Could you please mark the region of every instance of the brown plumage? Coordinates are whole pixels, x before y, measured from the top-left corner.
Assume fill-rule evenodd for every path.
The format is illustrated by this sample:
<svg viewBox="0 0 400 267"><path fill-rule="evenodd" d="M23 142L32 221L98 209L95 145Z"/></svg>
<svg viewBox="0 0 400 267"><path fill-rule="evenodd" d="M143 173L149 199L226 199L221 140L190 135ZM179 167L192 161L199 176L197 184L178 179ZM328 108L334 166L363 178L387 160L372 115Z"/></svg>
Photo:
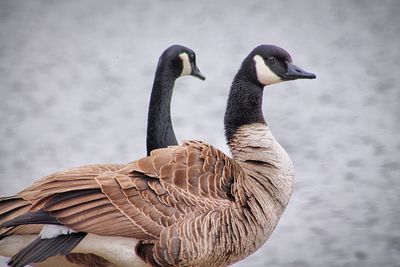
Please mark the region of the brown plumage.
<svg viewBox="0 0 400 267"><path fill-rule="evenodd" d="M107 167L100 165L82 167L58 173L44 178L18 194L22 201L33 203L29 211L46 210L62 224L74 230L112 236L125 236L148 241L155 246L152 250L158 265L208 265L217 266L224 265L237 261L239 255L247 255L254 251L265 239L265 233L272 230L284 208L275 206L275 194L265 194L265 189L272 186L267 181L259 181L254 177L264 180L252 164L242 166L216 149L202 142L191 141L179 146L154 150L150 156L123 166ZM55 201L58 195L91 189L90 194L61 201ZM274 205L266 208L275 211L274 218L267 219L265 213L270 212L261 206L265 203ZM272 167L266 163L267 169ZM200 241L202 248L198 246Z"/></svg>
<svg viewBox="0 0 400 267"><path fill-rule="evenodd" d="M51 175L40 180L14 197L0 203L1 210L7 210L1 216L8 220L27 211L40 211L39 217L48 213L46 220L53 220L75 231L107 236L117 236L133 238L141 241L136 250L141 258L152 265L167 266L226 266L242 259L254 252L266 241L276 226L288 202L293 189L294 170L289 157L272 135L264 121L261 108L262 89L265 84L261 84L258 75L264 75L262 81L272 77L276 83L276 77L257 69L257 75L251 77L244 71L254 65L253 56L258 55L267 58L277 53L285 60L290 58L274 46L257 47L244 62L232 86L225 121L227 140L232 153L232 158L206 143L198 141L186 141L182 145L153 150L149 156L125 165L96 165L76 168ZM311 78L310 74L295 73L300 78ZM287 73L275 73L291 79L295 78ZM14 231L7 227L4 231ZM16 229L29 226L10 228Z"/></svg>

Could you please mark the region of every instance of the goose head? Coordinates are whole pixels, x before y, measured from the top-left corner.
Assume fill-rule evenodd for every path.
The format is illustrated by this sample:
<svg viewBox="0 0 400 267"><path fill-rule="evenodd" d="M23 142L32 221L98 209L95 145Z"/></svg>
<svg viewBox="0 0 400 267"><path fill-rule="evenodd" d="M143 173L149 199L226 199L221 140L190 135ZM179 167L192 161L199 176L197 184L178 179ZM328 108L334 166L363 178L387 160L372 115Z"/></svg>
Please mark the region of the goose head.
<svg viewBox="0 0 400 267"><path fill-rule="evenodd" d="M205 76L201 73L196 64L196 56L193 50L184 46L180 45L172 45L164 51L160 58L158 65L163 64L167 66L170 73L176 78L184 76L189 75L196 77L202 80L205 80Z"/></svg>
<svg viewBox="0 0 400 267"><path fill-rule="evenodd" d="M248 80L252 81L258 85L264 86L281 82L290 80L303 79L315 79L316 75L303 70L292 63L292 59L288 52L281 48L273 45L260 45L254 49L244 61L241 69L248 73L244 73Z"/></svg>
<svg viewBox="0 0 400 267"><path fill-rule="evenodd" d="M303 70L292 63L292 59L288 52L281 48L273 45L260 45L251 51L249 55L243 61L232 83L229 95L224 121L225 134L229 144L236 132L240 127L256 123L266 124L262 110L263 90L264 86L290 80L303 79L315 79L316 75Z"/></svg>

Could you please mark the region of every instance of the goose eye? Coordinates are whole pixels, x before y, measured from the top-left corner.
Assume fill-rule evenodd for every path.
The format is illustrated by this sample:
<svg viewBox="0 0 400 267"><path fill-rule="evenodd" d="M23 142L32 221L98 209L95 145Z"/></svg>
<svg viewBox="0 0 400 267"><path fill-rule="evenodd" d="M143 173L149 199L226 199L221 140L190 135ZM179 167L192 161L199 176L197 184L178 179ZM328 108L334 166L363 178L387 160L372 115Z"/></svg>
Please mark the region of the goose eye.
<svg viewBox="0 0 400 267"><path fill-rule="evenodd" d="M191 62L192 61L194 60L194 54L189 54L189 58Z"/></svg>
<svg viewBox="0 0 400 267"><path fill-rule="evenodd" d="M271 56L267 58L267 61L271 63L274 63L276 60L276 58L272 56Z"/></svg>

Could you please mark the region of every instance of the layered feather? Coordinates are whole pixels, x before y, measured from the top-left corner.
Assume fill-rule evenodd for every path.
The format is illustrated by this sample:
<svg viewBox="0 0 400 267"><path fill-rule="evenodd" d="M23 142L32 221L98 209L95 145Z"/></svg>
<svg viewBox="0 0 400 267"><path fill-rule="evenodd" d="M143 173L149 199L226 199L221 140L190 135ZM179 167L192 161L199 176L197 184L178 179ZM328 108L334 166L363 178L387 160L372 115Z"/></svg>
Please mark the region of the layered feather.
<svg viewBox="0 0 400 267"><path fill-rule="evenodd" d="M265 212L274 212L272 207L264 206L263 198L255 194L262 185L255 179L248 179L247 168L208 144L196 141L189 141L180 146L154 150L150 156L128 164L112 168L101 166L86 166L65 171L46 177L20 193L18 197L32 204L30 212L45 211L56 219L59 223L79 232L88 232L100 235L130 237L148 242L139 253L146 260L163 266L174 265L224 265L237 261L243 255L247 255L256 249L258 245L266 240L265 233L275 226L276 220L267 221ZM258 176L257 172L252 172L251 176Z"/></svg>

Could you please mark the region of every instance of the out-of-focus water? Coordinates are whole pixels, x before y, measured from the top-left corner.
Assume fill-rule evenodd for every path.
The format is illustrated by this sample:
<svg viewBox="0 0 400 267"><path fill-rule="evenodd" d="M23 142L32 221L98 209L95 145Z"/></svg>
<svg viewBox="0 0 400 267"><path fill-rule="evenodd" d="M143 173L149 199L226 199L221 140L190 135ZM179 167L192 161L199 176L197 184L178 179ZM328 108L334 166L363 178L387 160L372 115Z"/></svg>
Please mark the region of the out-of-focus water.
<svg viewBox="0 0 400 267"><path fill-rule="evenodd" d="M317 80L289 82L267 87L264 94L264 113L271 130L291 156L297 172L295 193L279 225L266 245L236 266L400 266L400 104L400 52L400 1L227 1L37 1L1 0L0 5L0 161L1 195L14 194L44 175L71 167L95 163L125 163L145 155L145 132L148 100L158 56L168 46L175 43L186 45L196 51L199 69L208 77L206 83L190 77L178 80L173 98L173 123L179 139L199 139L207 141L227 152L224 139L222 121L230 83L242 60L255 46L265 43L281 45L292 54L295 64L317 74Z"/></svg>

